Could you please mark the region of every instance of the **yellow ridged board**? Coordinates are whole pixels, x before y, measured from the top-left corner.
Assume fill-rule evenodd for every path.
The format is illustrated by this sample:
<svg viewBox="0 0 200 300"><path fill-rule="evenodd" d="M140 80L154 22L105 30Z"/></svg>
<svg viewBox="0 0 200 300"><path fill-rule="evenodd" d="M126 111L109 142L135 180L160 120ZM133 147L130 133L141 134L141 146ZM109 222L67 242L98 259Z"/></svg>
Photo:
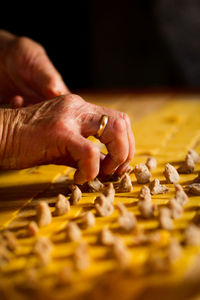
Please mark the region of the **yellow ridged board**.
<svg viewBox="0 0 200 300"><path fill-rule="evenodd" d="M74 170L64 166L48 165L19 171L0 172L0 229L8 228L18 236L18 246L10 262L0 269L0 286L11 299L27 299L27 293L16 288L26 282L26 273L29 268L37 268L40 285L38 292L29 291L28 299L43 299L42 295L48 299L159 299L155 297L157 290L159 295L161 287L165 287L162 293L162 299L187 299L194 289L192 284L188 289L188 275L199 255L200 246L183 246L183 256L174 264L170 273L154 273L146 275L143 271L150 253L165 251L171 237L176 237L182 243L184 239L184 229L194 216L200 205L200 196L191 196L188 203L184 208L184 212L181 218L174 221L174 228L171 232L160 229L156 213L154 218L150 220L145 220L141 218L137 205L139 192L141 185L137 184L134 174L130 174L133 185L133 192L116 194L114 204L120 201L125 204L128 210L134 213L138 221L138 227L148 232L160 231L162 238L161 244L156 246L133 246L133 233L119 233L117 221L118 213L116 208L110 217L96 217L96 225L92 228L83 230L83 238L89 245L89 251L91 259L91 265L87 270L79 271L74 270L72 284L66 287L58 288L56 284L59 272L64 265L73 269L72 256L77 243L73 242L67 242L60 231L71 220L77 220L81 213L89 209L95 212L92 206L97 193L85 193L77 206L72 206L70 211L66 216L54 217L51 224L39 230L39 235L49 237L54 244L51 263L45 267L38 267L38 263L35 257L31 252L35 237L25 237L26 227L29 221L35 218L35 208L38 202L42 200L48 202L53 212L57 194L65 191L65 183L67 191L67 182L72 181ZM135 156L131 164L144 163L150 154L158 160L158 166L152 173L152 179L159 178L162 182L164 178L162 173L166 162L178 167L189 149L193 148L200 153L200 102L194 100L190 101L181 100L168 102L158 110L149 114L132 125L136 143L136 151ZM98 244L98 234L105 225L124 240L129 250L131 258L129 271L120 270L115 260L108 256L108 248ZM167 204L168 200L174 196L174 186L168 183L170 190L168 194L152 196L153 202L159 206ZM200 164L196 163L195 174L180 175L180 183L184 186L195 178L200 170ZM178 296L177 298L172 298L170 286ZM187 287L187 292L183 293L183 286Z"/></svg>

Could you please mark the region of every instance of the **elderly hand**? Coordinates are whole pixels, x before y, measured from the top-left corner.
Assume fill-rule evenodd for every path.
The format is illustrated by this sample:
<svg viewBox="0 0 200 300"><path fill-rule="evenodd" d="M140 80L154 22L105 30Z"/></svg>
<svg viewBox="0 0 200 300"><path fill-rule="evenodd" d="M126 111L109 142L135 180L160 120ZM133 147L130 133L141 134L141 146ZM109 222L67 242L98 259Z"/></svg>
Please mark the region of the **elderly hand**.
<svg viewBox="0 0 200 300"><path fill-rule="evenodd" d="M14 107L18 107L25 106L56 97L56 96L69 93L68 89L63 81L61 76L50 61L43 47L39 44L26 37L18 37L6 31L0 30L0 102L9 103Z"/></svg>
<svg viewBox="0 0 200 300"><path fill-rule="evenodd" d="M116 173L119 175L125 171L134 154L134 140L130 125L129 119L126 114L110 109L98 106L85 102L80 96L69 94L51 100L42 102L28 107L16 109L2 109L0 116L2 126L0 132L1 145L0 150L0 169L17 169L30 167L43 164L63 164L77 168L74 178L76 183L81 184L96 177L99 173L100 169L105 175ZM104 158L97 146L87 139L88 136L95 135L99 127L101 118L104 114L108 115L108 124L99 140L107 146L108 153Z"/></svg>

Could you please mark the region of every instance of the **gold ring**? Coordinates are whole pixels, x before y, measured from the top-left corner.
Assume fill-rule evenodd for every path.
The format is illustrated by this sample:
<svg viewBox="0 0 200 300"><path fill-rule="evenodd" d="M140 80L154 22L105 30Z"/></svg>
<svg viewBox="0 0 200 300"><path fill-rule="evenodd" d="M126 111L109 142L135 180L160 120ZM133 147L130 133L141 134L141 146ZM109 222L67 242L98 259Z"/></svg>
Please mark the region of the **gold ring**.
<svg viewBox="0 0 200 300"><path fill-rule="evenodd" d="M100 125L98 130L95 136L96 138L100 138L102 135L104 131L108 121L108 116L106 115L102 115L100 122Z"/></svg>

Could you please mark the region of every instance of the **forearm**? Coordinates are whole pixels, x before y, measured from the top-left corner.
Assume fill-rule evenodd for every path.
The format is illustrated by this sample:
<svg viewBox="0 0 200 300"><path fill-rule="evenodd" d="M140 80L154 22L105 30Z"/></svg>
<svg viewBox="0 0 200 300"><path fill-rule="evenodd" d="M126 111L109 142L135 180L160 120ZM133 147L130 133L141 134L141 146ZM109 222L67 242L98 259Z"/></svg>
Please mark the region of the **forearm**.
<svg viewBox="0 0 200 300"><path fill-rule="evenodd" d="M0 109L0 169L8 169L13 168L11 167L17 163L13 160L15 160L17 156L16 154L17 152L17 144L15 139L15 135L17 127L20 125L20 114L19 110L9 109Z"/></svg>

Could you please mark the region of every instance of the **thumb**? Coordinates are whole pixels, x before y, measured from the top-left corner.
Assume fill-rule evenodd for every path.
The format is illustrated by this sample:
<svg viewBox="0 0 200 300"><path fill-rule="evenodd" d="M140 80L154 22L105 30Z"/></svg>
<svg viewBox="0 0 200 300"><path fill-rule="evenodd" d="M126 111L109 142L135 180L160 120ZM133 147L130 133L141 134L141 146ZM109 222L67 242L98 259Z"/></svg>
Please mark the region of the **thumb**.
<svg viewBox="0 0 200 300"><path fill-rule="evenodd" d="M18 95L15 96L11 99L10 104L12 108L19 108L23 106L24 104L24 98L22 96Z"/></svg>

